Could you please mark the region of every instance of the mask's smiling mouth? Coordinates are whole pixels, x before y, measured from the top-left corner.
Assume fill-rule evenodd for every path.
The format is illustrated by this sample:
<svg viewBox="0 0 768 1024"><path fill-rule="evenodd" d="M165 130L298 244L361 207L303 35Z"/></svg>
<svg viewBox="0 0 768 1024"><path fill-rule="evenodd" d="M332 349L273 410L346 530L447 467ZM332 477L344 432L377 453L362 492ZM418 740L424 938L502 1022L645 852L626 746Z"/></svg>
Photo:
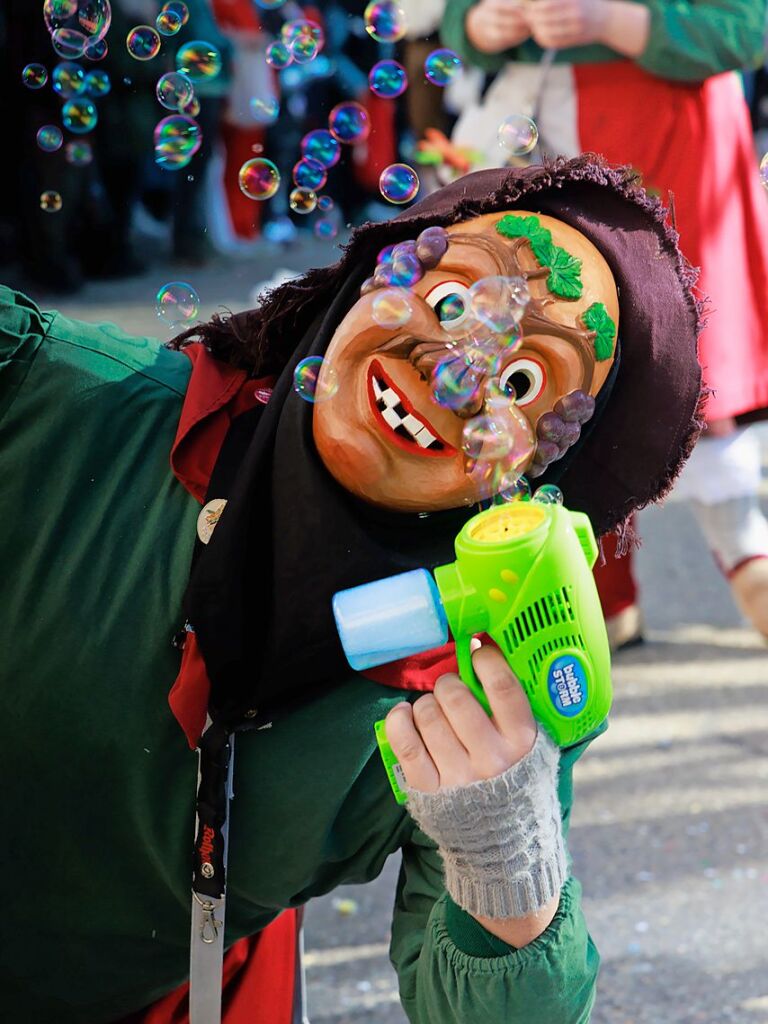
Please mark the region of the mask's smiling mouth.
<svg viewBox="0 0 768 1024"><path fill-rule="evenodd" d="M452 457L457 454L456 449L439 436L432 426L413 407L409 400L394 384L384 371L377 360L372 360L368 372L368 392L370 405L376 420L392 442L405 451L431 457Z"/></svg>

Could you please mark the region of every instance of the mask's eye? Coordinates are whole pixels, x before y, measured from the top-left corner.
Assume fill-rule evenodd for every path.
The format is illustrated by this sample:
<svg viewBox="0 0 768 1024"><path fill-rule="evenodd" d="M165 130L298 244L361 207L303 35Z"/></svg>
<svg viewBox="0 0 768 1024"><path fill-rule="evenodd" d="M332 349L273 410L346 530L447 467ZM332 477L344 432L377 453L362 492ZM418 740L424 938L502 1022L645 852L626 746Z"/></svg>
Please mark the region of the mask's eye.
<svg viewBox="0 0 768 1024"><path fill-rule="evenodd" d="M536 400L542 393L546 384L546 371L543 365L537 361L529 358L519 358L509 363L502 372L499 382L500 389L505 391L515 400L517 405L524 406Z"/></svg>
<svg viewBox="0 0 768 1024"><path fill-rule="evenodd" d="M434 286L425 296L425 301L434 309L438 319L443 327L448 331L457 329L463 324L469 315L471 300L467 288L458 281L446 281Z"/></svg>

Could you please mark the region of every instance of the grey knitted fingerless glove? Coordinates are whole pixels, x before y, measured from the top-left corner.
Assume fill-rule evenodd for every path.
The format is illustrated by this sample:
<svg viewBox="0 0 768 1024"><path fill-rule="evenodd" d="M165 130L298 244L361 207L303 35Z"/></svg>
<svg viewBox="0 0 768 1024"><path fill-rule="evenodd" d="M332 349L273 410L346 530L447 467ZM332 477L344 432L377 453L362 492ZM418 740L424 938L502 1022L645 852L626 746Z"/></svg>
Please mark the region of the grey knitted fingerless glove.
<svg viewBox="0 0 768 1024"><path fill-rule="evenodd" d="M568 874L557 788L559 749L541 728L531 752L499 776L464 786L443 788L432 794L406 787L409 811L423 831L436 842L444 862L446 889L457 904L472 914L493 918L523 917L543 908L559 891Z"/></svg>

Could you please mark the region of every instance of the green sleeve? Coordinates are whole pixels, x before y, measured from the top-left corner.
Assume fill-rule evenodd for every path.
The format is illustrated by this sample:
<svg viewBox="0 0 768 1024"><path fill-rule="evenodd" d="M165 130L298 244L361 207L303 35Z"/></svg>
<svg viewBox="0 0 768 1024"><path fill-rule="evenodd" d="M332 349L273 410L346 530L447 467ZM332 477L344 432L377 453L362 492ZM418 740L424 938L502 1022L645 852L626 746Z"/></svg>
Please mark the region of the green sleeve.
<svg viewBox="0 0 768 1024"><path fill-rule="evenodd" d="M724 71L759 66L764 58L764 35L766 19L766 0L709 0L702 2L683 0L643 0L651 12L650 36L646 49L636 62L644 69L663 78L686 81L699 81Z"/></svg>
<svg viewBox="0 0 768 1024"><path fill-rule="evenodd" d="M468 40L465 28L465 19L468 12L479 0L449 0L446 5L440 30L441 39L445 45L453 50L468 64L489 72L499 71L509 61L515 59L515 51L511 50L490 54L479 51Z"/></svg>
<svg viewBox="0 0 768 1024"><path fill-rule="evenodd" d="M558 912L545 932L526 947L517 950L490 934L470 915L456 905L444 891L441 860L433 842L415 828L404 850L392 927L391 958L399 976L401 1001L412 1024L481 1024L503 1020L507 1024L587 1024L594 1000L599 957L586 928L580 905L580 884L570 877L562 890ZM559 792L566 835L572 800L572 767L594 737L605 730L605 725L579 744L562 751Z"/></svg>
<svg viewBox="0 0 768 1024"><path fill-rule="evenodd" d="M51 317L41 313L35 304L19 293L0 285L0 419L12 403L31 367L36 354L50 327Z"/></svg>

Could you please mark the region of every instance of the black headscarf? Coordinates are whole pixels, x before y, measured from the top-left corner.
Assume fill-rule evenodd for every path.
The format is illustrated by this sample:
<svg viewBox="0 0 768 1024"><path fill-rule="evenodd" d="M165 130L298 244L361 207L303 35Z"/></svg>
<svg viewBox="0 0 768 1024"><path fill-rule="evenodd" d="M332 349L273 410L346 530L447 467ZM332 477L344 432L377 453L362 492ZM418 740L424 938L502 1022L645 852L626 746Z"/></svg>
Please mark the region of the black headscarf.
<svg viewBox="0 0 768 1024"><path fill-rule="evenodd" d="M587 434L564 464L554 466L569 507L587 511L599 533L620 525L633 510L666 492L697 437L701 379L695 351L700 309L690 290L694 276L682 259L662 207L638 188L629 172L613 170L597 159L581 159L537 168L485 171L459 179L388 224L364 226L355 234L341 262L325 271L316 271L275 291L258 310L188 332L208 345L215 354L257 373L280 370L270 404L232 427L222 453L228 472L214 472L209 498L226 497L229 501L208 546L199 548L185 599L185 612L196 631L212 685L211 713L230 726L257 724L349 673L332 618L331 599L337 590L417 567L433 567L453 558L453 539L474 508L419 515L383 511L354 499L333 480L320 461L312 440L312 408L293 392L293 371L301 358L324 354L339 323L356 301L383 245L412 237L431 224L447 225L485 213L520 208L550 214L581 230L601 250L617 280L620 298L621 365L615 368Z"/></svg>

